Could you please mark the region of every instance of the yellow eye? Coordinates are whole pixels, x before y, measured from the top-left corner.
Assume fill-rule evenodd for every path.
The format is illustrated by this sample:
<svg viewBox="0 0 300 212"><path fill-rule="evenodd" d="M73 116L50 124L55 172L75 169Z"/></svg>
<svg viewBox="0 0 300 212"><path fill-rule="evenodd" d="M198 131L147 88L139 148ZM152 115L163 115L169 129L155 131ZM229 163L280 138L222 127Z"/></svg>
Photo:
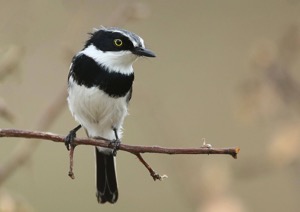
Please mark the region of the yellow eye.
<svg viewBox="0 0 300 212"><path fill-rule="evenodd" d="M115 46L120 47L124 44L123 43L121 39L115 39L114 42Z"/></svg>

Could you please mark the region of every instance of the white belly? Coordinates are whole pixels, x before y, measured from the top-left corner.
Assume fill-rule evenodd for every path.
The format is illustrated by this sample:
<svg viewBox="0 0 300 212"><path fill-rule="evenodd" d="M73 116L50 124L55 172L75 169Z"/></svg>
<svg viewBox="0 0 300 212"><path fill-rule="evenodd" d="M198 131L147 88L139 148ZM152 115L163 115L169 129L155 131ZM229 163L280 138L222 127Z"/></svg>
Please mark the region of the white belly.
<svg viewBox="0 0 300 212"><path fill-rule="evenodd" d="M102 91L97 88L87 88L84 86L80 86L71 79L71 76L69 89L68 104L70 109L77 122L79 122L87 131L89 137L95 137L100 136L111 140L115 139L115 135L113 129L114 128L118 129L118 135L120 139L122 135L122 126L124 119L127 114L127 107L126 96L124 97L116 98L110 97Z"/></svg>

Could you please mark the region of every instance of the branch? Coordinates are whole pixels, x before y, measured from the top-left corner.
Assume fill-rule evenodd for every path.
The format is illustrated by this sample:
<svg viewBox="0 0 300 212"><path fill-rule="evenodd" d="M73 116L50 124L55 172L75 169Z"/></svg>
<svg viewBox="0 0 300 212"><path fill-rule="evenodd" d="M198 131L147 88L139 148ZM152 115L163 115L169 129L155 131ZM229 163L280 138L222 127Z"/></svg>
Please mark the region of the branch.
<svg viewBox="0 0 300 212"><path fill-rule="evenodd" d="M137 156L138 158L149 171L154 180L158 179L160 180L166 177L165 176L161 176L154 172L152 168L145 162L140 153L149 153L172 154L225 154L230 155L234 158L237 158L237 153L238 155L240 149L236 147L234 148L214 148L205 146L193 148L171 148L155 146L142 146L121 144L120 143L119 150L125 151L133 154ZM58 142L63 143L65 139L65 136L61 136L53 133L36 131L23 130L11 129L0 129L0 137L20 137L24 138L50 140L54 142ZM111 141L100 137L96 139L86 138L75 138L73 145L87 145L103 147L108 148L114 148L110 144ZM70 153L70 169L69 176L74 177L72 170L73 165L73 160L74 148Z"/></svg>
<svg viewBox="0 0 300 212"><path fill-rule="evenodd" d="M144 153L149 153L172 154L226 154L230 155L236 159L240 148L208 148L204 147L188 148L171 148L155 146L144 146L132 145L120 144L119 150L129 152L133 154ZM24 130L10 129L0 129L0 137L17 137L38 139L49 140L56 142L64 142L65 136L61 136L56 134L45 132ZM95 139L89 138L77 138L73 141L75 145L87 145L103 147L110 148L114 148L109 144L110 140L104 138L100 138Z"/></svg>

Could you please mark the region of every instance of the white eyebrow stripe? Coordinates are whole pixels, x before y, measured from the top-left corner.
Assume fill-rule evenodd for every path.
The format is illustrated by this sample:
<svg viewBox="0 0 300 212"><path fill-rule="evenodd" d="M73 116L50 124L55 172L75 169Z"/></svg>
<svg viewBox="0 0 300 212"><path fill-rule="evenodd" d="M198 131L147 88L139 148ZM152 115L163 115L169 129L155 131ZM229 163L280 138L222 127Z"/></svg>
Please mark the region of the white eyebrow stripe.
<svg viewBox="0 0 300 212"><path fill-rule="evenodd" d="M133 44L134 47L138 47L139 45L138 41L137 43L135 39L133 39L131 35L123 31L117 30L112 30L112 32L117 32L123 35L129 39Z"/></svg>
<svg viewBox="0 0 300 212"><path fill-rule="evenodd" d="M132 43L133 43L134 47L140 47L145 48L144 41L141 37L131 32L114 27L110 27L108 28L101 26L99 30L103 30L112 32L116 32L121 34L128 38ZM97 32L97 29L96 30Z"/></svg>

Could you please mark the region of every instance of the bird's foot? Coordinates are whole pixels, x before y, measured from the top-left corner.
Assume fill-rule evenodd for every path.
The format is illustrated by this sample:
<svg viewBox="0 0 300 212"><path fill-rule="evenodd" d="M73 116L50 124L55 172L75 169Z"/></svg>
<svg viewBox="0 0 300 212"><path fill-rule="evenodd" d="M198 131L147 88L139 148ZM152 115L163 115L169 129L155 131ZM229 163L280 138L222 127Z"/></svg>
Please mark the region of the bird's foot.
<svg viewBox="0 0 300 212"><path fill-rule="evenodd" d="M76 133L81 127L81 125L78 125L78 126L71 130L67 136L65 137L64 142L67 149L68 150L70 150L70 146L72 146L74 149L76 145L75 146L74 141L76 137Z"/></svg>
<svg viewBox="0 0 300 212"><path fill-rule="evenodd" d="M72 130L71 130L67 136L65 137L64 142L66 147L68 151L70 150L70 146L74 146L75 148L74 140L76 137L76 131Z"/></svg>
<svg viewBox="0 0 300 212"><path fill-rule="evenodd" d="M117 150L119 150L121 142L119 139L114 139L116 140L111 141L109 145L111 147L113 147L112 152L113 156L116 156L117 152Z"/></svg>

